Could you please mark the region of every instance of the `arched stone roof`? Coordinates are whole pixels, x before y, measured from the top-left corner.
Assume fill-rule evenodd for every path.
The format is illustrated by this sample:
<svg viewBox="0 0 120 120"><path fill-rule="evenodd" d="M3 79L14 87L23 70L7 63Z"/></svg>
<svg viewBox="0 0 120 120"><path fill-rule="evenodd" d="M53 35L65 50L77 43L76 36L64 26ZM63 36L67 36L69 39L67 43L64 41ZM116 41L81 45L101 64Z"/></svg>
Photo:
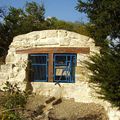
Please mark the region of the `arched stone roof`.
<svg viewBox="0 0 120 120"><path fill-rule="evenodd" d="M62 46L66 47L64 46L71 47L87 47L94 46L94 40L89 37L73 32L68 31L64 30L44 30L42 31L36 31L21 35L14 37L13 41L10 46L11 49L11 47L14 48L18 49L29 48L35 48L44 47L42 46L46 47L48 46L51 47L55 47L53 46L58 47Z"/></svg>

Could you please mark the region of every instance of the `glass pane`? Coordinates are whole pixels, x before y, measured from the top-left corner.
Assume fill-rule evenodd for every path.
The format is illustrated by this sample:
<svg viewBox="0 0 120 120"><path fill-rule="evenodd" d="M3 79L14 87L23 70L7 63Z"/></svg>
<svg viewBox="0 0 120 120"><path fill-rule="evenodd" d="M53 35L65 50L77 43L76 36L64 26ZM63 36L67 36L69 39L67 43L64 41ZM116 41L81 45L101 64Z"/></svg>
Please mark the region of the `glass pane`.
<svg viewBox="0 0 120 120"><path fill-rule="evenodd" d="M76 58L76 54L55 54L54 59L55 59L54 68L54 79L55 81L64 82L74 82L75 78L75 72Z"/></svg>
<svg viewBox="0 0 120 120"><path fill-rule="evenodd" d="M32 64L46 64L46 61L47 57L45 56L31 56L31 60Z"/></svg>
<svg viewBox="0 0 120 120"><path fill-rule="evenodd" d="M31 66L30 71L31 81L47 81L48 70L48 66L47 59L48 55L46 54L31 54L29 57L30 62L31 60Z"/></svg>
<svg viewBox="0 0 120 120"><path fill-rule="evenodd" d="M46 80L46 66L44 65L40 66L32 66L32 79L33 81L40 80Z"/></svg>
<svg viewBox="0 0 120 120"><path fill-rule="evenodd" d="M55 59L56 64L65 64L66 62L66 56L56 56Z"/></svg>
<svg viewBox="0 0 120 120"><path fill-rule="evenodd" d="M70 61L70 56L67 56L67 60Z"/></svg>
<svg viewBox="0 0 120 120"><path fill-rule="evenodd" d="M72 56L72 62L75 67L76 64L76 56Z"/></svg>

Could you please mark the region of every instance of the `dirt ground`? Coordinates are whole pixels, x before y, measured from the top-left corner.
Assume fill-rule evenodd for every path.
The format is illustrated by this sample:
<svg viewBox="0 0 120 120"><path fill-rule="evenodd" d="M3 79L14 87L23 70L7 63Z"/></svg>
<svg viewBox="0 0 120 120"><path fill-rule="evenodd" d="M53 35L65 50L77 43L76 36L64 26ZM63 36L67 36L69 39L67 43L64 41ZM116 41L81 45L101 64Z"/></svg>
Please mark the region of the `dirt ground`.
<svg viewBox="0 0 120 120"><path fill-rule="evenodd" d="M38 95L34 94L30 95L24 111L20 113L27 119L25 120L108 120L106 113L103 107L97 104L93 103L80 103L74 102L74 99L67 99L67 100L62 98L48 97ZM2 96L2 92L0 92L0 99ZM1 113L1 109L0 107L0 111Z"/></svg>
<svg viewBox="0 0 120 120"><path fill-rule="evenodd" d="M77 103L72 99L67 100L62 98L48 97L36 95L31 95L26 106L26 108L37 113L38 111L38 115L33 119L38 120L108 120L108 118L105 111L103 107L97 104L93 103Z"/></svg>

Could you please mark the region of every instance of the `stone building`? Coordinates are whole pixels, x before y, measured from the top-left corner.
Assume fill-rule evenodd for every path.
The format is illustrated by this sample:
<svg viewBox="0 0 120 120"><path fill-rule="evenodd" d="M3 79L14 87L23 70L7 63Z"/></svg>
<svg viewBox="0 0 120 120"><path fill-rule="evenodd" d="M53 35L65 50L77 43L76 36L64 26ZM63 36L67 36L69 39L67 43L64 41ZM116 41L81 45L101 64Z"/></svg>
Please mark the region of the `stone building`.
<svg viewBox="0 0 120 120"><path fill-rule="evenodd" d="M85 61L89 61L89 56L93 55L95 53L99 53L99 47L95 46L94 40L93 39L86 36L64 30L42 30L44 31L39 31L31 32L27 34L16 36L13 40L13 41L9 47L8 55L7 55L6 59L6 63L5 65L1 65L0 78L0 82L1 86L5 81L8 81L12 83L18 83L23 91L26 87L26 84L30 84L33 92L37 94L48 96L62 97L70 99L70 98L75 100L77 102L83 102L88 103L92 102L99 103L104 106L106 110L108 113L110 120L120 120L119 117L119 112L115 110L117 109L112 109L110 103L99 100L92 95L93 91L89 86L89 82L88 84L89 79L90 71L86 68Z"/></svg>

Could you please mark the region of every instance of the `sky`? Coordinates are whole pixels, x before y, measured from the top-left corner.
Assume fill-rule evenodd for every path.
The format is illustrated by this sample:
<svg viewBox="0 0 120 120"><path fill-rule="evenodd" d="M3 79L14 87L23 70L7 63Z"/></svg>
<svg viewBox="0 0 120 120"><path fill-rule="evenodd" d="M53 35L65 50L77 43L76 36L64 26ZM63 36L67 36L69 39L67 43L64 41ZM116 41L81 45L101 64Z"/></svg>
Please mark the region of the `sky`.
<svg viewBox="0 0 120 120"><path fill-rule="evenodd" d="M55 17L61 20L69 21L73 22L77 21L82 22L88 22L88 20L85 14L81 13L76 10L75 11L75 7L77 4L77 0L4 0L0 0L0 7L8 7L13 6L17 8L24 8L24 6L26 2L26 1L29 2L34 1L38 3L42 3L41 2L44 4L45 8L45 15L46 19L48 17Z"/></svg>

